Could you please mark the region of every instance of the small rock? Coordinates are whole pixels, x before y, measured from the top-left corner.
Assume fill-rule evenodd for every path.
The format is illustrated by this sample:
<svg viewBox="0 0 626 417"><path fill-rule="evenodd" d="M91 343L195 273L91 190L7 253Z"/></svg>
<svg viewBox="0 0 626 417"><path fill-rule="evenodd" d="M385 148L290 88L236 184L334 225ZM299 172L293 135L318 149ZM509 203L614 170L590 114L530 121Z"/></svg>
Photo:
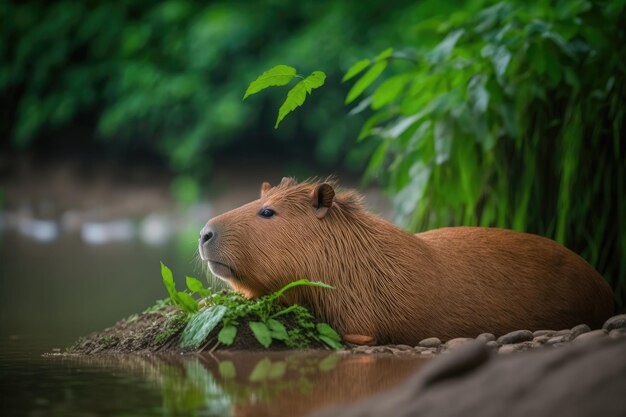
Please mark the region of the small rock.
<svg viewBox="0 0 626 417"><path fill-rule="evenodd" d="M428 348L417 346L413 348L413 352L414 351L419 353L424 351L428 349Z"/></svg>
<svg viewBox="0 0 626 417"><path fill-rule="evenodd" d="M451 339L446 342L445 347L450 350L455 349L470 342L474 340L475 339L469 338L453 338L455 339Z"/></svg>
<svg viewBox="0 0 626 417"><path fill-rule="evenodd" d="M397 350L404 351L412 350L413 349L412 347L408 345L400 344L401 345L396 345L395 347Z"/></svg>
<svg viewBox="0 0 626 417"><path fill-rule="evenodd" d="M581 325L576 326L571 329L571 334L573 338L575 338L580 335L591 331L591 329L588 325L584 324L579 324Z"/></svg>
<svg viewBox="0 0 626 417"><path fill-rule="evenodd" d="M426 356L434 356L434 352L430 350L426 350L420 353L422 354L419 355Z"/></svg>
<svg viewBox="0 0 626 417"><path fill-rule="evenodd" d="M605 330L610 331L614 329L622 328L626 328L626 314L620 314L622 315L617 315L610 318L604 323L603 328Z"/></svg>
<svg viewBox="0 0 626 417"><path fill-rule="evenodd" d="M506 354L514 352L517 350L516 345L510 344L506 345L501 346L498 350L498 353L502 354Z"/></svg>
<svg viewBox="0 0 626 417"><path fill-rule="evenodd" d="M482 340L486 343L487 342L494 341L496 340L495 336L491 333L482 333L476 337L476 340Z"/></svg>
<svg viewBox="0 0 626 417"><path fill-rule="evenodd" d="M555 336L548 339L545 343L545 344L550 345L552 345L566 341L566 336L562 335L563 336Z"/></svg>
<svg viewBox="0 0 626 417"><path fill-rule="evenodd" d="M436 337L430 337L432 338L428 338L424 339L418 343L418 346L423 347L430 348L434 348L439 347L442 343L440 339Z"/></svg>
<svg viewBox="0 0 626 417"><path fill-rule="evenodd" d="M614 329L609 332L609 337L615 339L623 337L626 337L626 328L617 328L619 329Z"/></svg>
<svg viewBox="0 0 626 417"><path fill-rule="evenodd" d="M562 336L571 334L571 330L569 329L563 329L554 333L554 336Z"/></svg>
<svg viewBox="0 0 626 417"><path fill-rule="evenodd" d="M520 342L529 341L533 339L533 333L528 330L517 330L519 331L514 331L502 336L497 340L500 345L520 343Z"/></svg>
<svg viewBox="0 0 626 417"><path fill-rule="evenodd" d="M608 333L606 330L602 329L597 329L599 330L595 330L585 333L581 334L573 340L575 340L577 344L578 343L582 341L591 340L600 338L605 337Z"/></svg>
<svg viewBox="0 0 626 417"><path fill-rule="evenodd" d="M539 344L544 344L551 338L547 335L541 335L533 338L533 342Z"/></svg>
<svg viewBox="0 0 626 417"><path fill-rule="evenodd" d="M495 350L497 350L499 345L498 344L495 340L490 340L492 341L488 341L484 344L489 348Z"/></svg>
<svg viewBox="0 0 626 417"><path fill-rule="evenodd" d="M553 330L538 330L532 333L534 337L544 336L553 337L556 332Z"/></svg>

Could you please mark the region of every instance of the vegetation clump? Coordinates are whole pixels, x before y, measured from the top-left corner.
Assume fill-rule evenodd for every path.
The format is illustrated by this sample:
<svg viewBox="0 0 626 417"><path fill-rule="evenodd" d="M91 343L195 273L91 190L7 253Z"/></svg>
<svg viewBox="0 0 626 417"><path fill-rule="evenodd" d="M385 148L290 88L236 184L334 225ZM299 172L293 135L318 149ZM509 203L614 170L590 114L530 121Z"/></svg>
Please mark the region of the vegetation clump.
<svg viewBox="0 0 626 417"><path fill-rule="evenodd" d="M205 288L199 279L186 276L187 290L181 291L176 290L172 271L161 262L161 272L164 284L169 294L169 298L159 302L162 307L172 304L185 313L186 324L181 334L179 344L182 349L198 349L204 344L232 346L242 327L247 327L252 333L257 342L264 348L269 348L274 341L282 342L287 348L303 348L321 342L330 347L337 349L342 347L340 336L328 324L318 322L305 307L297 305L284 306L275 302L286 291L297 286L312 286L333 289L330 285L305 279L292 282L275 292L250 301L240 294L226 290L212 292L210 288Z"/></svg>

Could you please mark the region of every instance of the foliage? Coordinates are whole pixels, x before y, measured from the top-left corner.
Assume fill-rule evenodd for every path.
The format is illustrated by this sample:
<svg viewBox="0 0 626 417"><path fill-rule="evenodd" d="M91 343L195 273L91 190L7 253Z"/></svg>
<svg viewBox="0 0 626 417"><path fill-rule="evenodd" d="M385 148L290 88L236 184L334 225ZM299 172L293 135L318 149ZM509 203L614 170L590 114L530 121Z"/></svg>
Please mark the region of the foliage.
<svg viewBox="0 0 626 417"><path fill-rule="evenodd" d="M276 302L286 291L299 286L308 286L329 289L335 288L326 284L302 279L292 282L275 292L252 300L245 299L241 294L225 290L214 292L204 287L201 281L191 277L186 277L187 286L190 292L182 292L183 296L176 289L171 270L161 262L161 271L164 283L171 300L186 316L184 329L180 339L180 346L184 348L199 348L213 331L221 326L217 336L217 342L227 346L233 345L241 324L247 324L261 346L268 348L275 339L290 347L306 347L318 340L335 349L342 348L341 338L328 324L317 322L307 309L299 305L283 306ZM167 305L162 300L158 305ZM197 301L192 295L200 297ZM292 321L286 326L288 320Z"/></svg>
<svg viewBox="0 0 626 417"><path fill-rule="evenodd" d="M295 76L302 79L288 92L287 97L279 109L278 117L275 126L276 129L285 116L304 103L307 93L311 94L312 90L323 86L326 78L326 74L320 71L315 71L305 78L297 74L295 68L284 65L278 65L266 71L255 80L251 82L244 95L244 101L248 96L258 92L271 86L282 86L288 84Z"/></svg>
<svg viewBox="0 0 626 417"><path fill-rule="evenodd" d="M586 257L618 290L618 296L623 293L626 282L626 150L622 138L626 97L624 34L625 2L567 1L533 3L506 1L476 11L482 2L474 3L453 13L425 19L414 27L418 40L437 39L437 43L417 42L401 53L388 48L373 59L360 59L348 70L342 81L356 80L346 96L347 105L364 96L351 113L371 112L357 139L377 144L364 177L386 183L398 213L398 220L414 231L453 225L506 227L551 237ZM376 82L387 69L388 73L383 82Z"/></svg>
<svg viewBox="0 0 626 417"><path fill-rule="evenodd" d="M0 19L3 23L3 35L0 41L0 103L5 111L0 118L0 136L18 148L89 142L92 133L102 141L98 147L112 153L140 152L161 155L176 172L201 176L210 173L212 157L225 148L247 150L252 146L270 154L277 149L290 158L314 159L327 166L335 166L345 161L355 171L354 163L363 163L367 144L351 146L351 132L357 128L358 120L342 121L341 85L336 82L327 86L330 93L316 99L316 108L292 118L282 131L275 133L261 122L269 109L278 107L285 97L272 93L265 95L258 107L245 106L240 99L241 80L248 80L277 63L292 60L304 69L322 66L335 69L333 75L338 79L341 68L371 47L399 39L403 31L395 13L386 13L379 3L358 1L327 2L322 6L313 0L294 2L277 1L267 4L251 0L208 2L196 0L170 0L159 2L124 0L104 0L93 4L66 0L54 2L9 1L0 3ZM411 9L414 2L404 0L395 2L397 8ZM258 147L258 138L263 138L264 147ZM68 140L78 136L79 142Z"/></svg>

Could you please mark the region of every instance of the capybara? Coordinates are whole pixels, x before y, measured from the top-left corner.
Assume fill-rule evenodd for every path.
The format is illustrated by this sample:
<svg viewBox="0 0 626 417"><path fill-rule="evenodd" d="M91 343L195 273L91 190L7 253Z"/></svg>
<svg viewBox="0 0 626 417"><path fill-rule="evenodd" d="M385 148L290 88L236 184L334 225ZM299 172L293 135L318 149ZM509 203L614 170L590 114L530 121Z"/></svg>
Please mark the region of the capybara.
<svg viewBox="0 0 626 417"><path fill-rule="evenodd" d="M369 212L364 208L361 195L354 191L335 191L333 182L299 182L285 177L277 187L263 182L260 198L210 220L202 230L199 243L200 255L212 272L248 298L257 297L277 290L292 281L303 278L328 283L336 288L296 287L284 293L284 302L305 305L320 319L327 321L349 341L364 343L399 343L416 345L422 338L436 336L444 340L457 337L474 337L485 331L499 335L518 329L564 329L582 323L597 327L612 314L613 303L611 289L601 276L582 258L555 241L535 235L494 228L453 227L412 234Z"/></svg>

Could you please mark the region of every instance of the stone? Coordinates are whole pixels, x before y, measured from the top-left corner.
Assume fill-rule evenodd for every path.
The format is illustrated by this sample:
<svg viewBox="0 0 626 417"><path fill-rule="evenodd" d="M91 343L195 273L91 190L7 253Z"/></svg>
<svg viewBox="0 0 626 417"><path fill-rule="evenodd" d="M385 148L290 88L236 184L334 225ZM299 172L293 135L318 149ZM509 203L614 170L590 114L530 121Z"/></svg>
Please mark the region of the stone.
<svg viewBox="0 0 626 417"><path fill-rule="evenodd" d="M498 338L497 342L501 345L519 343L522 342L529 341L533 339L533 333L528 330L518 330L509 333Z"/></svg>
<svg viewBox="0 0 626 417"><path fill-rule="evenodd" d="M610 331L614 329L621 328L626 328L626 314L620 314L622 315L617 315L610 318L604 323L603 328L605 330Z"/></svg>
<svg viewBox="0 0 626 417"><path fill-rule="evenodd" d="M617 329L614 329L609 332L609 337L615 339L623 337L626 337L626 328L621 328Z"/></svg>
<svg viewBox="0 0 626 417"><path fill-rule="evenodd" d="M580 324L580 325L573 327L570 332L571 332L572 337L575 338L580 335L591 331L591 329L588 325L584 324Z"/></svg>
<svg viewBox="0 0 626 417"><path fill-rule="evenodd" d="M486 343L487 342L494 341L496 340L495 336L491 333L482 333L476 337L476 340L482 340Z"/></svg>
<svg viewBox="0 0 626 417"><path fill-rule="evenodd" d="M554 336L560 336L567 335L571 334L571 330L569 329L563 329L554 333Z"/></svg>
<svg viewBox="0 0 626 417"><path fill-rule="evenodd" d="M552 345L566 341L566 336L562 335L563 336L555 336L548 339L545 343L545 344Z"/></svg>
<svg viewBox="0 0 626 417"><path fill-rule="evenodd" d="M538 331L533 332L533 336L536 337L540 336L544 336L553 337L556 332L553 330L536 330Z"/></svg>
<svg viewBox="0 0 626 417"><path fill-rule="evenodd" d="M538 344L544 344L551 338L547 335L541 335L533 338L533 342L537 343Z"/></svg>
<svg viewBox="0 0 626 417"><path fill-rule="evenodd" d="M599 330L595 330L585 333L581 334L573 340L577 343L582 342L589 340L601 338L605 337L608 333L606 330L602 329L597 329Z"/></svg>
<svg viewBox="0 0 626 417"><path fill-rule="evenodd" d="M395 346L396 349L402 351L408 351L414 349L411 346L402 344L400 344Z"/></svg>
<svg viewBox="0 0 626 417"><path fill-rule="evenodd" d="M498 353L503 354L507 354L515 352L517 349L515 345L511 344L501 346L498 350Z"/></svg>
<svg viewBox="0 0 626 417"><path fill-rule="evenodd" d="M475 339L469 338L456 338L448 340L445 344L445 348L449 349L450 350L456 349L461 346L473 341Z"/></svg>
<svg viewBox="0 0 626 417"><path fill-rule="evenodd" d="M490 341L488 341L484 344L489 348L495 350L497 350L499 346L497 342L494 340Z"/></svg>
<svg viewBox="0 0 626 417"><path fill-rule="evenodd" d="M436 337L430 337L432 338L428 338L424 339L418 343L418 346L423 347L430 348L434 348L439 347L442 343L440 339Z"/></svg>

